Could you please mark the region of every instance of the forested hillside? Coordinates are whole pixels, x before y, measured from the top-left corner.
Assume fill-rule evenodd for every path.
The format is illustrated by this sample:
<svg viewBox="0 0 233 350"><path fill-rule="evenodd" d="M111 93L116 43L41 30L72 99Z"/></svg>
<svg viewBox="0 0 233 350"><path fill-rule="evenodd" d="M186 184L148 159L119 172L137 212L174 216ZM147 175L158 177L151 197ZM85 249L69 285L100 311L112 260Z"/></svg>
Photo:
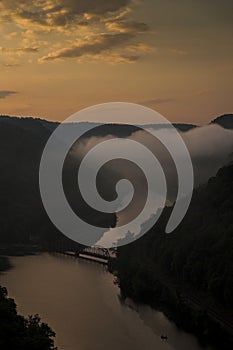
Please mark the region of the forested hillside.
<svg viewBox="0 0 233 350"><path fill-rule="evenodd" d="M39 169L41 156L46 143L53 130L59 125L55 123L39 119L0 116L0 160L1 164L0 181L0 244L6 245L36 243L41 245L46 248L54 248L59 246L66 247L77 247L76 243L71 241L58 231L50 221L45 211L41 200L39 188ZM85 207L83 210L86 217L91 217L96 221L97 225L103 221L102 217L97 215L93 216ZM107 227L114 224L115 220L115 216L111 215L108 220L105 218L104 223ZM68 165L67 177L76 179L76 173L72 173L74 164L72 164L72 170ZM70 201L72 198L72 194L78 208L80 203L72 188Z"/></svg>
<svg viewBox="0 0 233 350"><path fill-rule="evenodd" d="M168 235L163 232L171 209L167 209L161 219L151 231L132 244L118 248L117 270L118 282L124 296L129 296L139 301L157 305L164 302L172 308L175 319L178 322L183 315L183 326L189 329L199 327L199 334L207 336L208 332L216 335L219 342L218 331L207 328L205 315L211 316L216 310L217 314L213 318L216 322L220 317L223 321L223 326L231 327L233 319L233 181L233 163L219 171L216 177L210 179L208 183L195 191L191 205L185 219L175 231ZM198 309L194 318L192 308Z"/></svg>

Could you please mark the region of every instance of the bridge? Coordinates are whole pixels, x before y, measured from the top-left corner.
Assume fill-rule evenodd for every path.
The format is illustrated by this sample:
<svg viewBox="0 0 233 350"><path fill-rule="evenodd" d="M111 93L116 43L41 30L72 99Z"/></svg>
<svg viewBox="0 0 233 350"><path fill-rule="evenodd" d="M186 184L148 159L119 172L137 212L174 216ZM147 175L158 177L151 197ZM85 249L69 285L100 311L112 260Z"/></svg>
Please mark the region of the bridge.
<svg viewBox="0 0 233 350"><path fill-rule="evenodd" d="M79 250L79 251L70 250L66 250L62 251L62 250L57 251L61 254L62 254L76 258L87 260L106 265L108 265L110 260L112 260L116 258L116 250L112 248L110 249L101 248L95 247L85 247L85 248Z"/></svg>

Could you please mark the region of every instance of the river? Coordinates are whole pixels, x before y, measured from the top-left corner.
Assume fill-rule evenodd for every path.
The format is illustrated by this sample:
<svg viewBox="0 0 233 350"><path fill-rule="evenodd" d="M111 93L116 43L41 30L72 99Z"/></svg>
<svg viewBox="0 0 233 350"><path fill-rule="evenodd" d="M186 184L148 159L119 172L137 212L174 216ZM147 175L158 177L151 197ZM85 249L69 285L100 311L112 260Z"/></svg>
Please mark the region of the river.
<svg viewBox="0 0 233 350"><path fill-rule="evenodd" d="M42 320L48 323L56 333L56 344L59 350L152 350L202 350L194 336L181 331L160 312L153 310L148 306L135 305L131 302L122 303L119 297L119 289L113 282L113 276L101 265L60 255L52 255L45 253L37 255L18 257L9 257L13 268L0 275L0 284L7 287L9 295L14 298L18 306L18 312L26 316L37 313L41 316ZM168 334L168 341L161 341L160 334Z"/></svg>

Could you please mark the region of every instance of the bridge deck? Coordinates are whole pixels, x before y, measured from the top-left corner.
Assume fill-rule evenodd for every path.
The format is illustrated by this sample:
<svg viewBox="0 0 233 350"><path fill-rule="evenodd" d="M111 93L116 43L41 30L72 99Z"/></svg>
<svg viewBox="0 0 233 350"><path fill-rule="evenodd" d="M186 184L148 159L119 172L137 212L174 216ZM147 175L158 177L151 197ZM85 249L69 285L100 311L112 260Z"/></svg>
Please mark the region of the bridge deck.
<svg viewBox="0 0 233 350"><path fill-rule="evenodd" d="M80 258L88 260L93 261L104 264L108 265L106 264L108 264L108 260L106 259L94 256L80 253L78 256Z"/></svg>
<svg viewBox="0 0 233 350"><path fill-rule="evenodd" d="M72 251L59 251L59 253L70 256L77 258L79 258L95 262L100 263L106 265L108 264L109 259L103 255L97 254L92 253L88 254L89 253L84 251L79 253Z"/></svg>

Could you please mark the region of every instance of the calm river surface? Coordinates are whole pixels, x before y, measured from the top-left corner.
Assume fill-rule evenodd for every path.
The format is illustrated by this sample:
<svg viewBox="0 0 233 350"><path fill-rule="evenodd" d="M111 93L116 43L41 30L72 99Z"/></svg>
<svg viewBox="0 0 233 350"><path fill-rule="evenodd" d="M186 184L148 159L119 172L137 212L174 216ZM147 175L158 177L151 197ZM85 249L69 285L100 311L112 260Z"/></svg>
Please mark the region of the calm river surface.
<svg viewBox="0 0 233 350"><path fill-rule="evenodd" d="M0 283L7 287L10 296L15 298L20 313L26 315L38 313L44 322L48 322L56 333L56 344L59 350L163 350L198 350L202 349L194 337L178 330L174 324L168 320L161 312L157 312L148 307L142 306L132 306L132 303L122 304L119 299L119 288L113 284L113 276L100 265L60 255L50 255L45 253L40 255L9 258L14 268L0 275ZM160 340L160 335L165 333L168 335L168 342Z"/></svg>

